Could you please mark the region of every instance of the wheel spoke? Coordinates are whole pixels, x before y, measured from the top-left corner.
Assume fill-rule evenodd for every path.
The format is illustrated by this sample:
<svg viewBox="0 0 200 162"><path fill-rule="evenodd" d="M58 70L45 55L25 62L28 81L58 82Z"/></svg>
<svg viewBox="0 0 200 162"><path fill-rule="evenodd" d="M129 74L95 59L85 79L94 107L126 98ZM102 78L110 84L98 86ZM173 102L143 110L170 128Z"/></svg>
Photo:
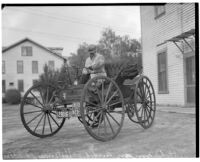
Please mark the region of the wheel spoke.
<svg viewBox="0 0 200 162"><path fill-rule="evenodd" d="M142 83L141 84L140 82L139 87L141 94L142 98L146 97L145 96L144 91L144 87Z"/></svg>
<svg viewBox="0 0 200 162"><path fill-rule="evenodd" d="M145 98L148 91L146 87L146 84L144 84L143 86L144 94Z"/></svg>
<svg viewBox="0 0 200 162"><path fill-rule="evenodd" d="M97 88L99 87L95 87L95 88L97 91L98 96L100 101L101 104L102 102L102 100L99 89Z"/></svg>
<svg viewBox="0 0 200 162"><path fill-rule="evenodd" d="M141 118L142 120L143 116L143 111L144 111L142 106Z"/></svg>
<svg viewBox="0 0 200 162"><path fill-rule="evenodd" d="M51 111L50 113L55 114L53 115L57 115L55 112Z"/></svg>
<svg viewBox="0 0 200 162"><path fill-rule="evenodd" d="M104 101L104 81L102 81L102 104Z"/></svg>
<svg viewBox="0 0 200 162"><path fill-rule="evenodd" d="M116 111L112 110L114 111L109 111L110 113L114 113L121 114L124 112L122 111Z"/></svg>
<svg viewBox="0 0 200 162"><path fill-rule="evenodd" d="M42 112L36 116L27 123L27 126L29 124L38 117L44 112Z"/></svg>
<svg viewBox="0 0 200 162"><path fill-rule="evenodd" d="M46 112L45 114L43 126L42 134L44 134L45 127L46 117Z"/></svg>
<svg viewBox="0 0 200 162"><path fill-rule="evenodd" d="M102 108L101 108L94 110L90 111L83 115L86 115L99 111L104 109Z"/></svg>
<svg viewBox="0 0 200 162"><path fill-rule="evenodd" d="M43 110L40 110L36 111L25 112L22 114L28 114L32 113L41 112Z"/></svg>
<svg viewBox="0 0 200 162"><path fill-rule="evenodd" d="M147 120L149 126L149 117L147 113L147 109L145 109L145 111L147 119Z"/></svg>
<svg viewBox="0 0 200 162"><path fill-rule="evenodd" d="M47 87L47 89L46 94L47 92L46 97L46 103L48 103L49 91L49 87Z"/></svg>
<svg viewBox="0 0 200 162"><path fill-rule="evenodd" d="M40 95L42 99L43 104L45 104L45 102L41 91L39 89ZM41 89L41 88L40 87L40 89Z"/></svg>
<svg viewBox="0 0 200 162"><path fill-rule="evenodd" d="M55 91L54 91L48 103L49 104L50 104L55 94L54 95Z"/></svg>
<svg viewBox="0 0 200 162"><path fill-rule="evenodd" d="M101 111L101 115L98 123L98 134L97 132L98 136L100 131L99 128L100 127L103 114Z"/></svg>
<svg viewBox="0 0 200 162"><path fill-rule="evenodd" d="M34 133L42 120L44 116L44 112L43 114L35 128L34 131Z"/></svg>
<svg viewBox="0 0 200 162"><path fill-rule="evenodd" d="M156 111L154 110L147 104L147 105L151 110L152 111Z"/></svg>
<svg viewBox="0 0 200 162"><path fill-rule="evenodd" d="M31 95L40 103L40 105L44 107L44 106L33 93L30 91Z"/></svg>
<svg viewBox="0 0 200 162"><path fill-rule="evenodd" d="M108 104L116 94L117 94L118 90L116 90L111 97L110 97L108 101L105 100L106 104Z"/></svg>
<svg viewBox="0 0 200 162"><path fill-rule="evenodd" d="M58 127L59 127L59 125L50 113L49 112L50 117L51 117Z"/></svg>
<svg viewBox="0 0 200 162"><path fill-rule="evenodd" d="M113 103L109 105L110 107L117 104L122 103L122 101L118 101L118 102Z"/></svg>
<svg viewBox="0 0 200 162"><path fill-rule="evenodd" d="M137 93L141 100L142 100L142 98L141 94L137 91Z"/></svg>
<svg viewBox="0 0 200 162"><path fill-rule="evenodd" d="M114 136L115 133L109 119L107 115L105 114L107 120Z"/></svg>
<svg viewBox="0 0 200 162"><path fill-rule="evenodd" d="M87 103L92 105L96 107L98 107L98 105L88 101L84 101Z"/></svg>
<svg viewBox="0 0 200 162"><path fill-rule="evenodd" d="M39 106L32 103L28 103L28 104L38 108L43 109L43 108Z"/></svg>
<svg viewBox="0 0 200 162"><path fill-rule="evenodd" d="M107 110L108 115L116 122L118 126L119 126L121 125L117 122L119 121L116 121L116 120Z"/></svg>
<svg viewBox="0 0 200 162"><path fill-rule="evenodd" d="M111 89L112 85L112 81L109 85L108 89L106 93L105 101L107 101L107 98Z"/></svg>
<svg viewBox="0 0 200 162"><path fill-rule="evenodd" d="M52 132L52 128L49 116L48 112L47 114L48 122L49 123L51 134Z"/></svg>
<svg viewBox="0 0 200 162"><path fill-rule="evenodd" d="M98 112L98 113L94 118L91 125L89 126L92 126L101 113L101 111Z"/></svg>
<svg viewBox="0 0 200 162"><path fill-rule="evenodd" d="M107 134L107 130L106 126L105 115L103 116L104 124L104 130L105 134Z"/></svg>
<svg viewBox="0 0 200 162"><path fill-rule="evenodd" d="M139 112L141 110L142 106L142 104L139 109L136 111Z"/></svg>

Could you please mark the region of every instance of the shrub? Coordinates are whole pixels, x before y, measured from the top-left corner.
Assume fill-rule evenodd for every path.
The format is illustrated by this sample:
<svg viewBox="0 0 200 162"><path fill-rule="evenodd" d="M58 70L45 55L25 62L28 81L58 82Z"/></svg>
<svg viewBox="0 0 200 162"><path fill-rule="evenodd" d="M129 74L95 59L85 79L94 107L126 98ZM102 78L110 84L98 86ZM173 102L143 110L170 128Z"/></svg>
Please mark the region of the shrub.
<svg viewBox="0 0 200 162"><path fill-rule="evenodd" d="M14 89L10 89L6 91L5 98L6 102L10 104L19 104L21 99L21 95L19 91L20 90Z"/></svg>
<svg viewBox="0 0 200 162"><path fill-rule="evenodd" d="M2 103L7 103L4 96L3 98L2 96Z"/></svg>
<svg viewBox="0 0 200 162"><path fill-rule="evenodd" d="M47 64L45 64L43 69L43 73L39 76L39 78L38 82L41 83L45 83L45 84L49 83L56 86L58 83L58 81L62 81L69 84L70 81L71 83L68 72L69 69L63 65L60 69L56 70L51 69Z"/></svg>
<svg viewBox="0 0 200 162"><path fill-rule="evenodd" d="M59 75L58 71L55 71L52 69L46 64L45 64L43 69L43 73L39 76L39 78L38 82L41 83L45 83L45 84L49 83L55 85L57 84L58 79Z"/></svg>

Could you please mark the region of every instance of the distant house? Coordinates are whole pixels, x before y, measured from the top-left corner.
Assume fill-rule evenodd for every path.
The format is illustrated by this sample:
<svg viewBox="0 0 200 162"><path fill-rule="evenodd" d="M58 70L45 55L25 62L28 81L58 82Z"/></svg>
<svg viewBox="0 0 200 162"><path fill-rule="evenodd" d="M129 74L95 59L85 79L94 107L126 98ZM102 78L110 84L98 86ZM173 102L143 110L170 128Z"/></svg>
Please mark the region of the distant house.
<svg viewBox="0 0 200 162"><path fill-rule="evenodd" d="M63 64L65 62L66 58L62 57L61 52L62 54L62 48L47 48L40 44L28 38L19 41L7 47L3 47L2 52L2 90L3 96L6 91L6 90L10 88L14 88L19 89L22 94L29 88L33 85L33 81L34 82L38 79L40 74L43 73L43 68L45 64L45 63L50 66L54 69L60 68Z"/></svg>
<svg viewBox="0 0 200 162"><path fill-rule="evenodd" d="M157 103L167 105L179 105L186 106L195 104L195 75L195 16L195 4L193 3L178 4L172 3L174 4L166 4L154 6L140 6L141 18L142 44L142 54L143 68L144 74L148 76L152 82L156 93Z"/></svg>

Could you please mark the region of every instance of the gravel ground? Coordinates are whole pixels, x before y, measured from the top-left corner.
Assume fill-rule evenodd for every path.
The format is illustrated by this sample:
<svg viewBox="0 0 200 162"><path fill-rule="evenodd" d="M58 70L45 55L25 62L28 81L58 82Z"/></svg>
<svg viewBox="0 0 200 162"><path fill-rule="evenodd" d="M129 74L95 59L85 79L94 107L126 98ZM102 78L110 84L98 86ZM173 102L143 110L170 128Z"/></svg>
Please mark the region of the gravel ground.
<svg viewBox="0 0 200 162"><path fill-rule="evenodd" d="M114 140L107 142L101 142L94 139L88 134L82 124L75 118L66 121L62 129L58 133L51 137L41 139L33 136L26 131L21 122L18 105L2 105L3 113L3 159L25 159L70 158L115 158L122 157L120 158L147 157L195 157L195 114L190 114L172 113L160 111L156 111L156 117L154 123L151 128L144 130L141 126L130 121L127 116L126 116L122 130Z"/></svg>

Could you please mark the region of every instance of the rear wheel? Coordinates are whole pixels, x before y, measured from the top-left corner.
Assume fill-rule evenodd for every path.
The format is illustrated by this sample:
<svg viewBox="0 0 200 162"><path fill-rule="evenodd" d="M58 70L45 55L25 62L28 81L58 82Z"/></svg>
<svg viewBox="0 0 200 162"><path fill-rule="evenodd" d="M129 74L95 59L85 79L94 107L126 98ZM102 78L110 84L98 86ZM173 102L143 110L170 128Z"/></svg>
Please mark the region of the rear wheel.
<svg viewBox="0 0 200 162"><path fill-rule="evenodd" d="M57 106L61 106L63 105L58 105L58 103L56 103L56 89L54 86L50 85L37 84L37 85L32 86L25 94L21 103L20 108L20 114L22 122L27 131L33 135L41 138L51 136L58 132L62 127L65 121L65 118L57 118L56 113Z"/></svg>
<svg viewBox="0 0 200 162"><path fill-rule="evenodd" d="M124 100L121 92L117 84L111 79L104 76L98 76L88 81L83 90L81 100L81 115L83 123L88 133L94 138L101 141L107 141L113 139L117 136L120 131L122 127L125 113ZM92 120L88 125L88 121L87 123L88 116L90 116ZM93 125L94 123L98 123L96 127L94 129Z"/></svg>
<svg viewBox="0 0 200 162"><path fill-rule="evenodd" d="M141 126L146 129L150 127L154 121L156 109L156 101L154 89L152 84L148 77L145 76L141 76L136 85L135 91L134 94L134 104L135 112L138 121Z"/></svg>

